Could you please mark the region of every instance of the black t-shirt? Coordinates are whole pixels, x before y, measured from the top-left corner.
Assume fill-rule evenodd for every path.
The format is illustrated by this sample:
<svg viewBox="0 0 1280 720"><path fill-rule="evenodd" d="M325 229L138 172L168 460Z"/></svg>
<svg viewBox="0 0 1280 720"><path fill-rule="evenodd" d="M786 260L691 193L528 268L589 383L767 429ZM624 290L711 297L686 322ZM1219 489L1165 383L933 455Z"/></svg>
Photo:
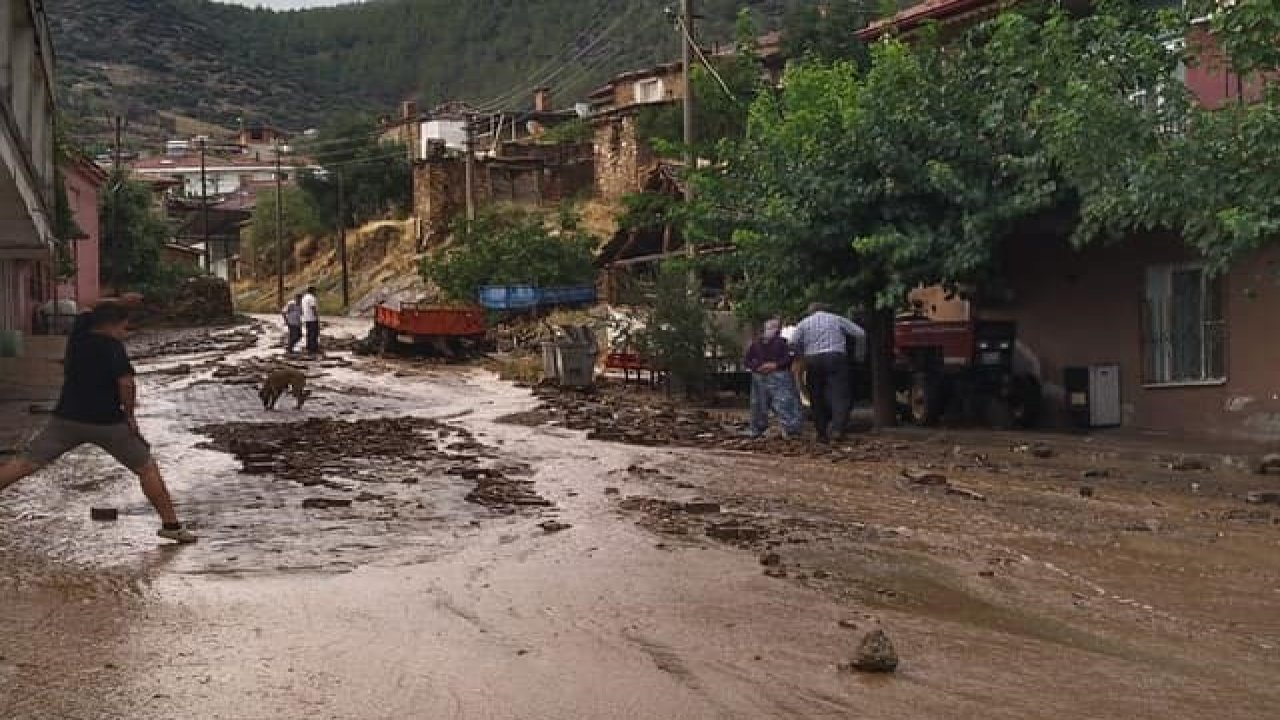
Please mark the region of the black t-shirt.
<svg viewBox="0 0 1280 720"><path fill-rule="evenodd" d="M57 417L78 422L97 424L113 424L126 420L118 385L119 378L135 375L123 343L113 338L87 330L87 324L78 323L76 328L69 337L64 362L64 381L60 398L54 412Z"/></svg>

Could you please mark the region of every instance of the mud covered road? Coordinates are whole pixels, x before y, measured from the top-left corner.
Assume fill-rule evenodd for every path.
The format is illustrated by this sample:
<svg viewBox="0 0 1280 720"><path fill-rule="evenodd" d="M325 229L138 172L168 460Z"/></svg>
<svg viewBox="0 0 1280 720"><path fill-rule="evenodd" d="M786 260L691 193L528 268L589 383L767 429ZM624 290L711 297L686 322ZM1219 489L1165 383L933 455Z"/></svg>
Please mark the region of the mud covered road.
<svg viewBox="0 0 1280 720"><path fill-rule="evenodd" d="M286 397L274 413L263 412L253 385L273 356L273 328L140 338L143 426L200 544L175 549L154 539L155 521L130 477L95 451L82 451L0 497L0 718L737 718L1267 718L1280 701L1280 506L1246 502L1247 492L1280 490L1275 477L1142 445L1088 439L949 432L867 437L836 448L740 442L732 413L682 411L648 395L535 396L478 370L338 355L306 365L314 395L299 412ZM896 675L843 672L862 631L883 627L902 656ZM93 523L90 506L117 507L117 523Z"/></svg>

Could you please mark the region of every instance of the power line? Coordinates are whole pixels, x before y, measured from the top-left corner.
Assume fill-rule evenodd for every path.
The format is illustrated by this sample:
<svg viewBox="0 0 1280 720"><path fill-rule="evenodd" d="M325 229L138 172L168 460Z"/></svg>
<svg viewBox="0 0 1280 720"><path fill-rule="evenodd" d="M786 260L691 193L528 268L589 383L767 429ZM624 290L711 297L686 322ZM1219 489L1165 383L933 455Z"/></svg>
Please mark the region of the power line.
<svg viewBox="0 0 1280 720"><path fill-rule="evenodd" d="M542 76L564 62L569 62L581 56L583 50L578 48L571 44L555 54L545 63L537 69L526 75L517 87L510 88L505 92L476 104L477 109L499 107L525 91L523 83L534 82L536 87L542 83L534 79ZM606 7L598 10L599 22L585 30L578 31L574 37L575 41L595 29L604 27L596 32L603 34L611 31L613 26L605 26ZM624 18L633 12L636 6L632 4L623 14ZM572 51L568 57L561 56L565 49Z"/></svg>
<svg viewBox="0 0 1280 720"><path fill-rule="evenodd" d="M631 5L589 43L584 47L579 49L556 69L544 75L531 86L520 85L490 101L479 105L478 109L493 109L505 104L533 88L545 86L565 72L574 69L577 62L590 55L607 39L621 28L639 10L644 8L644 3ZM602 53L596 61L593 70L610 59L607 53ZM647 28L649 23L640 25L641 29ZM658 18L662 17L656 13L651 17Z"/></svg>

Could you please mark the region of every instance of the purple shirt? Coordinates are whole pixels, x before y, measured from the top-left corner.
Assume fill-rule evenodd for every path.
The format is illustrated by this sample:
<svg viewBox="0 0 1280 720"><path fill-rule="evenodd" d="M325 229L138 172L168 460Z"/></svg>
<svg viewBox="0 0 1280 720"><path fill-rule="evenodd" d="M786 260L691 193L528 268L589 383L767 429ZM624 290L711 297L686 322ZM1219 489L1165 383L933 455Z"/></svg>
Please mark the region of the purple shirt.
<svg viewBox="0 0 1280 720"><path fill-rule="evenodd" d="M773 362L781 371L789 368L794 358L794 354L789 347L787 341L780 336L776 336L772 340L766 341L761 338L754 339L746 353L744 364L747 369L754 372L763 364Z"/></svg>

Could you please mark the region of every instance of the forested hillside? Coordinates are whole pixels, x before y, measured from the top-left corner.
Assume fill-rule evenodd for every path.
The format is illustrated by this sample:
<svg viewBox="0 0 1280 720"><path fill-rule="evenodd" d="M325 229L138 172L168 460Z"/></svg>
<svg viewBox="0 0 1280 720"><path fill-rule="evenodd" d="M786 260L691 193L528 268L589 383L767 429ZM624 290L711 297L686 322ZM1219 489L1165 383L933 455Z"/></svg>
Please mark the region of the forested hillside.
<svg viewBox="0 0 1280 720"><path fill-rule="evenodd" d="M240 119L270 121L292 129L319 125L341 110L386 111L410 97L427 106L450 99L519 107L528 104L528 91L541 81L554 86L561 101L572 100L612 73L676 56L678 38L659 1L643 0L375 0L361 4L291 12L276 12L197 0L46 0L55 36L66 113L77 136L103 136L104 118L114 107L126 107L136 129L157 125L158 110L230 127ZM707 42L729 38L739 7L750 6L762 31L780 26L787 13L814 0L700 0L702 32Z"/></svg>

